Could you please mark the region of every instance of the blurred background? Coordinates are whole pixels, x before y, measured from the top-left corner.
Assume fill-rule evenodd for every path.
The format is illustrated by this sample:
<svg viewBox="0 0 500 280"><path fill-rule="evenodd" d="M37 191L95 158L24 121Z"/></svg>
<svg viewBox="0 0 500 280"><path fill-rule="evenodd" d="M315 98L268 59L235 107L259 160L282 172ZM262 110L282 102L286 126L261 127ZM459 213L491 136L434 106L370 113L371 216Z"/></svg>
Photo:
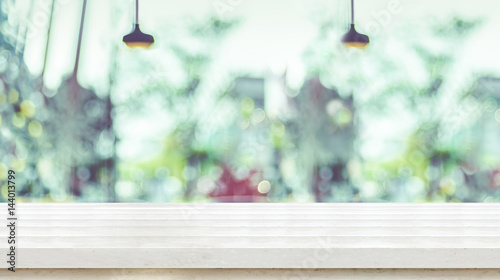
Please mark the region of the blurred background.
<svg viewBox="0 0 500 280"><path fill-rule="evenodd" d="M365 50L347 49L339 43L349 25L350 9L348 0L188 0L184 1L140 0L139 12L141 30L156 37L151 49L129 49L122 43L122 37L133 29L135 0L0 0L0 165L1 201L7 201L7 170L15 170L18 200L26 202L442 202L500 202L500 77L499 2L492 0L465 1L449 0L357 0L355 4L357 29L370 37L371 43Z"/></svg>

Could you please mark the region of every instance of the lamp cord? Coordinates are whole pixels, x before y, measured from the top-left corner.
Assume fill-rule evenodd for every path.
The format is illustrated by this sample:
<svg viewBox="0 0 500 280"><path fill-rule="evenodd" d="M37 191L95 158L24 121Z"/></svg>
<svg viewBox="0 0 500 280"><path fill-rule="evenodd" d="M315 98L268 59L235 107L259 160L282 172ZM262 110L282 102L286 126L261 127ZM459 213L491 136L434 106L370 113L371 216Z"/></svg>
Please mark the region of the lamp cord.
<svg viewBox="0 0 500 280"><path fill-rule="evenodd" d="M354 24L354 0L351 0L351 24Z"/></svg>
<svg viewBox="0 0 500 280"><path fill-rule="evenodd" d="M135 20L136 18L135 23L138 24L139 24L138 15L139 4L139 0L136 0L136 11Z"/></svg>

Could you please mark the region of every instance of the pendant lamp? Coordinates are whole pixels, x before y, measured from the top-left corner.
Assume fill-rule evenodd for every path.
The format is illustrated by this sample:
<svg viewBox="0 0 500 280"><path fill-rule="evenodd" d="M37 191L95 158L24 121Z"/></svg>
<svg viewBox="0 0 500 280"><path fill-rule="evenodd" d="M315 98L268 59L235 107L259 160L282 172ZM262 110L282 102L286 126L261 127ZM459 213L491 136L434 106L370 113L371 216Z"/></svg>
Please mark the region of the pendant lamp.
<svg viewBox="0 0 500 280"><path fill-rule="evenodd" d="M154 37L148 34L143 33L140 29L139 27L138 14L138 1L140 0L136 0L136 13L134 29L131 33L126 35L123 37L123 41L127 46L132 48L136 47L149 48L154 42Z"/></svg>
<svg viewBox="0 0 500 280"><path fill-rule="evenodd" d="M351 0L351 22L349 31L343 36L341 41L346 47L365 48L366 46L370 41L368 36L357 32L355 28L354 19L354 0Z"/></svg>

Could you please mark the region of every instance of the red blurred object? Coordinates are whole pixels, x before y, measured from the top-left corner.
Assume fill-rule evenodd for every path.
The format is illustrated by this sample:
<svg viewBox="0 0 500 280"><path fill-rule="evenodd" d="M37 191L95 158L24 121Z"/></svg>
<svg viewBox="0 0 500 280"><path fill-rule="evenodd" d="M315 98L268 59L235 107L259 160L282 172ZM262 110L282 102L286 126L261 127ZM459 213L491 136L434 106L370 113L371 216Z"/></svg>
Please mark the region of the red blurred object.
<svg viewBox="0 0 500 280"><path fill-rule="evenodd" d="M494 169L496 170L492 170L491 177L491 188L498 189L500 189L500 169Z"/></svg>
<svg viewBox="0 0 500 280"><path fill-rule="evenodd" d="M260 182L262 177L260 172L256 170L251 170L248 175L248 176L243 179L238 180L227 166L224 166L222 175L217 182L217 186L214 191L208 194L209 197L213 198L219 202L267 202L266 198L266 194L263 194L258 191L257 186L258 182Z"/></svg>

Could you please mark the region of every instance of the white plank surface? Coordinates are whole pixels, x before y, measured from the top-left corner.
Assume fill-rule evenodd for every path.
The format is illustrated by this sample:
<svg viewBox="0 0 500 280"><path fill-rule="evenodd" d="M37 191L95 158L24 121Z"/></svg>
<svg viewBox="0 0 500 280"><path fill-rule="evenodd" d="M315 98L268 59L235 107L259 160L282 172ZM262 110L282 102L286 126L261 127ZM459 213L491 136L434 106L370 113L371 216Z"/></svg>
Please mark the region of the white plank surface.
<svg viewBox="0 0 500 280"><path fill-rule="evenodd" d="M302 269L298 270L294 269L22 269L14 273L4 270L0 270L0 279L17 280L90 280L176 280L274 280L278 279L283 280L473 280L500 280L500 269L459 269L455 270L445 269Z"/></svg>
<svg viewBox="0 0 500 280"><path fill-rule="evenodd" d="M17 204L17 250L19 268L406 268L500 268L500 205L496 204L151 204L41 204ZM7 224L7 204L0 204L0 218ZM0 242L0 252L4 257L7 252L7 240ZM1 236L8 236L7 226L0 229Z"/></svg>

